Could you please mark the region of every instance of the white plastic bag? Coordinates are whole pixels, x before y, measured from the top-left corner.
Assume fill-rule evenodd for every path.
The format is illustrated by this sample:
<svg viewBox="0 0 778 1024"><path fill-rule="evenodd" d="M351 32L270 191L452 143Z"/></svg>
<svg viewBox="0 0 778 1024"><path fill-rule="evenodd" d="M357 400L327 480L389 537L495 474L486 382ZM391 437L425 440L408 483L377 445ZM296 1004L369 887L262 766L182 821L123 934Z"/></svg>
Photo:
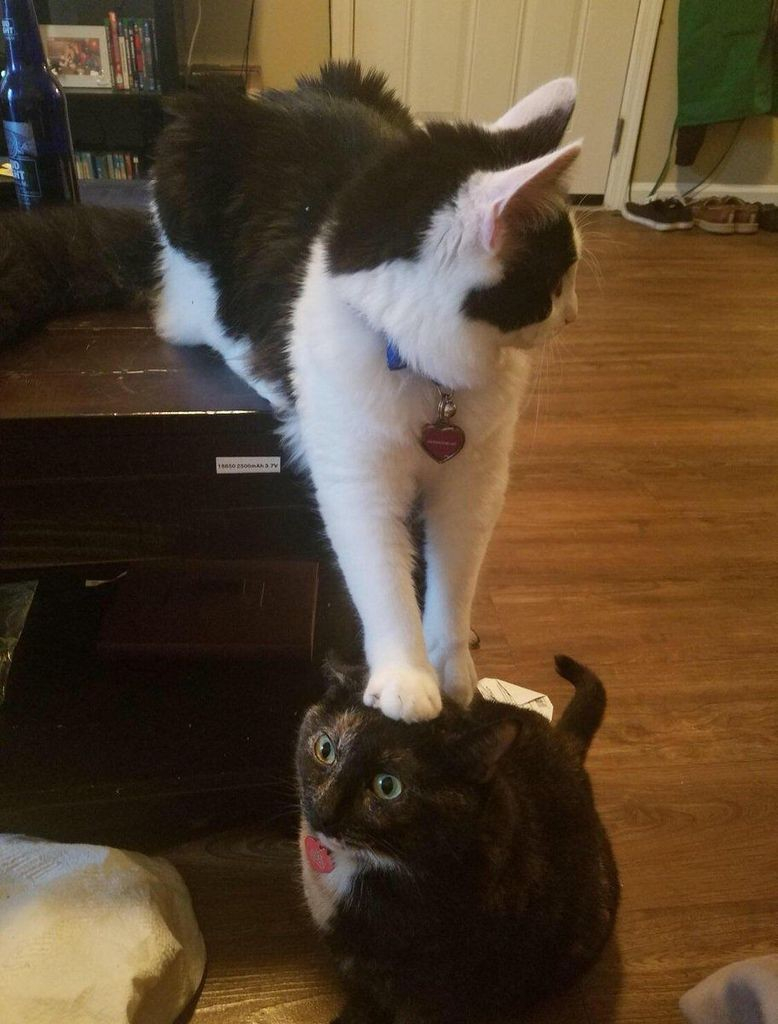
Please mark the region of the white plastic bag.
<svg viewBox="0 0 778 1024"><path fill-rule="evenodd" d="M188 892L178 872L165 860L105 847L54 843L18 836L0 834L0 1013L5 1024L172 1024L197 992L205 970L205 949Z"/></svg>

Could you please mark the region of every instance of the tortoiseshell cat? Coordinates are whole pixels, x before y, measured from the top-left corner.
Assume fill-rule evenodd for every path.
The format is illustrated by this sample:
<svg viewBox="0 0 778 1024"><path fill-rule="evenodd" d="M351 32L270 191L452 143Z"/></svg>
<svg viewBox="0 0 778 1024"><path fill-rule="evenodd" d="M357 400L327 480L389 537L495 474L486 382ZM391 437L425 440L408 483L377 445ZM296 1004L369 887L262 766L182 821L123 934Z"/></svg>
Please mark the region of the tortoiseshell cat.
<svg viewBox="0 0 778 1024"><path fill-rule="evenodd" d="M299 733L297 766L302 815L300 840L304 889L310 911L334 954L349 998L337 1024L476 1024L516 1018L534 1001L567 985L596 960L612 929L619 898L618 876L609 841L598 817L583 760L605 712L605 690L596 675L568 657L558 656L556 670L577 689L555 729L537 713L476 698L467 710L447 699L437 720L413 724L391 720L362 704L363 674L339 675L320 703L309 710Z"/></svg>

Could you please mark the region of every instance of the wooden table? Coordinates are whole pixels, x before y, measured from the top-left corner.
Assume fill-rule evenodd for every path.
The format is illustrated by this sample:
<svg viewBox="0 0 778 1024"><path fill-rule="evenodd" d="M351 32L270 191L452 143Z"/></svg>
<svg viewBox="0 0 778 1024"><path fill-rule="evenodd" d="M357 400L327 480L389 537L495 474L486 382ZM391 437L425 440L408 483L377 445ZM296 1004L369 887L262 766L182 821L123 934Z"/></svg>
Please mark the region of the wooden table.
<svg viewBox="0 0 778 1024"><path fill-rule="evenodd" d="M24 342L0 350L0 582L28 578L42 581L15 658L9 694L0 714L0 829L99 841L131 842L131 822L161 836L169 825L191 834L192 822L246 820L268 806L265 773L290 764L296 720L322 689L318 665L331 647L346 657L359 655L359 631L305 481L291 472L279 444L271 408L205 349L175 349L156 337L144 313L106 313L60 320ZM215 615L208 616L212 642L226 635L224 657L206 657L166 658L154 646L145 661L100 656L106 607L117 606L114 591L126 582L86 589L84 579L110 579L129 568L127 581L152 578L166 562L178 575L205 565L221 578L228 564L239 574L253 563L284 565L288 583L303 579L307 604L286 600L289 622L305 614L316 643L293 657L279 650L286 620L258 653L239 648L222 593L215 596ZM280 458L280 472L223 474L216 471L217 457ZM146 613L154 604L145 592L136 606ZM188 597L180 603L182 619L187 613Z"/></svg>
<svg viewBox="0 0 778 1024"><path fill-rule="evenodd" d="M24 342L0 349L0 575L6 579L49 570L127 564L140 560L185 556L191 558L318 557L321 553L321 527L306 484L291 472L280 448L270 407L206 349L182 349L166 345L155 334L145 313L108 313L61 319ZM217 473L217 459L236 456L280 458L280 473Z"/></svg>

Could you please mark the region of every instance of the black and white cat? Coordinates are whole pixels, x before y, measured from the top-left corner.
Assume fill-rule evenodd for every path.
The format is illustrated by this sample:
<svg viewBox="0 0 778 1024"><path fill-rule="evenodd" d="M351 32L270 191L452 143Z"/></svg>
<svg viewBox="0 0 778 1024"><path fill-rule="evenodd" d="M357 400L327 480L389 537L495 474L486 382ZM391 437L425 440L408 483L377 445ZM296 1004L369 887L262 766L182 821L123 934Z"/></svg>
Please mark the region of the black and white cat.
<svg viewBox="0 0 778 1024"><path fill-rule="evenodd" d="M300 849L303 887L310 913L334 955L348 998L336 1024L484 1024L519 1019L530 1004L569 985L596 960L613 928L619 899L618 873L608 838L598 816L584 764L587 749L601 722L605 705L604 687L592 672L567 657L556 658L557 671L577 689L555 728L534 711L485 701L478 694L467 710L444 698L443 712L433 721L410 724L391 720L360 703L361 673L341 673L320 702L305 715L298 737L297 770L301 809Z"/></svg>
<svg viewBox="0 0 778 1024"><path fill-rule="evenodd" d="M441 709L440 689L466 704L477 678L468 647L471 606L481 563L505 493L515 421L532 373L533 351L576 315L577 233L565 203L562 177L580 152L579 142L558 148L574 106L574 82L562 78L538 89L491 125L416 123L379 76L352 63L326 65L318 78L301 78L296 90L249 97L219 93L183 97L158 144L154 177L153 228L141 217L100 210L53 211L39 218L0 218L0 315L0 339L64 308L122 302L140 286L153 287L157 331L174 344L207 344L276 408L290 451L310 474L327 531L363 625L365 651L370 670L364 700L390 717L412 721L434 717ZM413 547L406 522L418 498L423 511L427 576L423 623L413 586ZM57 231L57 266L45 265L45 232Z"/></svg>

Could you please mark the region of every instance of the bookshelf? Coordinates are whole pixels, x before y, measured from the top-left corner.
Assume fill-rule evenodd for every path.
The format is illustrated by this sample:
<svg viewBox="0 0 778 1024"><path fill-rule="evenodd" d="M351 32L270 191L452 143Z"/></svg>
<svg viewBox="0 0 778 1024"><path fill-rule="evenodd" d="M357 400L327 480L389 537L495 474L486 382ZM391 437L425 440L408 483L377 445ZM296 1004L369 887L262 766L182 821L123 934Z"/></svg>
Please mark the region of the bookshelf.
<svg viewBox="0 0 778 1024"><path fill-rule="evenodd" d="M40 25L102 25L109 11L115 11L119 18L154 19L160 92L122 91L117 89L77 88L65 86L74 150L98 153L128 152L139 156L142 172L147 167L155 140L163 124L163 103L165 95L175 91L181 84L178 59L177 30L180 23L179 0L53 0L33 0ZM5 65L4 48L0 48L0 67ZM0 134L0 147L5 145Z"/></svg>

